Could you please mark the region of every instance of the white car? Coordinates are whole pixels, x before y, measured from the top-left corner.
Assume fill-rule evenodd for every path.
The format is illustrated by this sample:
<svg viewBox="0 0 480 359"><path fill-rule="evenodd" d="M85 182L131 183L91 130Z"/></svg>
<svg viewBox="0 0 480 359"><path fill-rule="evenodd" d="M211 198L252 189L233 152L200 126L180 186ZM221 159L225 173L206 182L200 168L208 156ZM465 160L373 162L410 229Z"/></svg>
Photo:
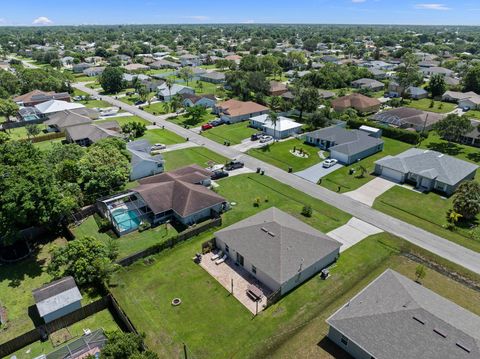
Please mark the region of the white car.
<svg viewBox="0 0 480 359"><path fill-rule="evenodd" d="M161 150L166 149L166 145L164 144L157 143L152 146L150 150L153 152L153 151L157 151Z"/></svg>
<svg viewBox="0 0 480 359"><path fill-rule="evenodd" d="M322 167L327 168L329 168L333 166L339 162L335 159L326 159L324 162L323 160Z"/></svg>
<svg viewBox="0 0 480 359"><path fill-rule="evenodd" d="M261 143L265 143L273 140L273 137L271 136L266 135L261 137L259 142Z"/></svg>

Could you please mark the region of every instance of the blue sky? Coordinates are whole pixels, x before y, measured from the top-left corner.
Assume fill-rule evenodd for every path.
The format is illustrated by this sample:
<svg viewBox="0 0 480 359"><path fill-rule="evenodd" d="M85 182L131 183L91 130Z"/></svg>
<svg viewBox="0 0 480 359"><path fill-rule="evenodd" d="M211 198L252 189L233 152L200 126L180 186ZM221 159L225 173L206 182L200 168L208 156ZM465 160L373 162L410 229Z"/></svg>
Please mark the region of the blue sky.
<svg viewBox="0 0 480 359"><path fill-rule="evenodd" d="M342 23L365 24L443 24L480 25L480 0L310 0L165 0L22 0L21 7L14 1L2 0L0 7L0 25L18 25L113 24L141 24L194 23Z"/></svg>

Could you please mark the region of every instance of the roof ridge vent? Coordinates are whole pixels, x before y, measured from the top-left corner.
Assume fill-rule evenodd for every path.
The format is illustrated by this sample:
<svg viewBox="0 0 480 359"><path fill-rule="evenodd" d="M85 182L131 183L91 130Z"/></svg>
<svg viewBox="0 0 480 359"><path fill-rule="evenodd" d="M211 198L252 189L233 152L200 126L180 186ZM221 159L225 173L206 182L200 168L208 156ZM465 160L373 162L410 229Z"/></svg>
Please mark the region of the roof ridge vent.
<svg viewBox="0 0 480 359"><path fill-rule="evenodd" d="M425 321L415 316L411 317L416 321L423 325L425 325Z"/></svg>
<svg viewBox="0 0 480 359"><path fill-rule="evenodd" d="M273 237L275 237L275 234L271 232L267 232L267 234Z"/></svg>
<svg viewBox="0 0 480 359"><path fill-rule="evenodd" d="M437 334L444 338L448 337L447 336L447 335L440 331L439 329L435 328L432 330Z"/></svg>
<svg viewBox="0 0 480 359"><path fill-rule="evenodd" d="M460 348L468 353L469 353L472 351L464 345L460 343L459 344L457 341L456 346Z"/></svg>
<svg viewBox="0 0 480 359"><path fill-rule="evenodd" d="M268 233L268 231L265 227L261 227L261 230L266 233Z"/></svg>

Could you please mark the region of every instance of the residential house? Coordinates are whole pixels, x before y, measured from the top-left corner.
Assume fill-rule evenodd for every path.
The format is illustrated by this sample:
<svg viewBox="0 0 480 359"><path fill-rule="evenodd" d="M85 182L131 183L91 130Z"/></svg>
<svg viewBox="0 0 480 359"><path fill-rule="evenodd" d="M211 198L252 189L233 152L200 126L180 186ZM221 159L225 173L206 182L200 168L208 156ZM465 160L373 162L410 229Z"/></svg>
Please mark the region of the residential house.
<svg viewBox="0 0 480 359"><path fill-rule="evenodd" d="M137 78L140 83L146 83L152 79L147 75L141 74L134 74L124 73L123 76L123 80L131 85Z"/></svg>
<svg viewBox="0 0 480 359"><path fill-rule="evenodd" d="M380 80L386 79L388 76L387 72L384 71L379 69L373 68L368 68L368 71L372 74L375 79Z"/></svg>
<svg viewBox="0 0 480 359"><path fill-rule="evenodd" d="M74 73L83 73L84 71L85 70L91 67L92 67L92 65L88 63L84 62L76 64L73 64L72 69Z"/></svg>
<svg viewBox="0 0 480 359"><path fill-rule="evenodd" d="M221 72L217 72L213 71L215 72L211 72L205 73L200 75L200 80L203 81L216 84L224 83L225 81L225 74Z"/></svg>
<svg viewBox="0 0 480 359"><path fill-rule="evenodd" d="M406 277L388 268L372 282L326 320L329 326L328 338L356 359L386 358L457 359L467 359L480 358L480 317L472 313Z"/></svg>
<svg viewBox="0 0 480 359"><path fill-rule="evenodd" d="M291 119L286 117L280 116L277 118L277 122L274 124L271 120L269 114L261 114L263 115L255 116L250 118L250 126L261 130L267 135L269 135L276 139L283 139L301 133L302 129L302 124L298 123Z"/></svg>
<svg viewBox="0 0 480 359"><path fill-rule="evenodd" d="M361 113L369 113L376 112L380 109L381 103L378 99L369 97L358 93L347 95L333 100L331 103L332 107L335 111L340 112L345 110L349 108L352 108Z"/></svg>
<svg viewBox="0 0 480 359"><path fill-rule="evenodd" d="M341 163L348 165L374 154L383 150L384 142L379 137L378 132L373 133L369 131L359 130L347 130L337 125L314 131L305 134L305 142L309 144L317 146L324 150L330 151L330 158L336 159Z"/></svg>
<svg viewBox="0 0 480 359"><path fill-rule="evenodd" d="M458 103L458 105L461 109L466 110L476 110L480 108L480 97L478 94L477 96L473 96L468 98L461 99Z"/></svg>
<svg viewBox="0 0 480 359"><path fill-rule="evenodd" d="M434 190L451 196L462 181L474 179L478 166L472 163L468 162L435 151L412 148L396 156L387 156L375 162L375 173L378 175L399 183L408 183L412 184L417 188L424 191L429 191Z"/></svg>
<svg viewBox="0 0 480 359"><path fill-rule="evenodd" d="M356 80L351 83L352 87L357 88L365 89L373 91L380 91L384 89L385 85L385 84L381 82L374 79L365 78L361 78L363 79Z"/></svg>
<svg viewBox="0 0 480 359"><path fill-rule="evenodd" d="M80 109L85 107L83 104L51 99L53 100L48 101L40 103L34 106L35 110L39 113L41 117L43 117L59 112L70 110Z"/></svg>
<svg viewBox="0 0 480 359"><path fill-rule="evenodd" d="M453 71L446 68L440 67L428 67L426 68L421 68L420 70L423 74L424 76L429 77L439 74L438 75L453 77L454 73Z"/></svg>
<svg viewBox="0 0 480 359"><path fill-rule="evenodd" d="M183 102L184 107L201 106L208 108L213 108L215 105L217 100L216 99L214 95L210 94L198 95L186 94L182 94Z"/></svg>
<svg viewBox="0 0 480 359"><path fill-rule="evenodd" d="M68 276L45 285L37 289L32 292L37 310L41 318L47 323L73 312L81 308L81 304L82 296L72 276Z"/></svg>
<svg viewBox="0 0 480 359"><path fill-rule="evenodd" d="M267 114L270 110L264 106L251 101L246 102L232 99L226 101L216 104L214 111L217 114L227 123L234 123L242 121L258 115Z"/></svg>
<svg viewBox="0 0 480 359"><path fill-rule="evenodd" d="M143 64L137 63L130 63L132 64L123 65L122 68L126 70L125 71L129 72L144 71L148 70L151 68L148 66Z"/></svg>
<svg viewBox="0 0 480 359"><path fill-rule="evenodd" d="M339 256L340 243L315 229L293 216L273 207L256 214L214 233L216 246L231 259L273 292L278 292L282 295L290 291L336 261Z"/></svg>
<svg viewBox="0 0 480 359"><path fill-rule="evenodd" d="M151 155L151 143L147 140L137 140L127 143L127 149L131 155L131 161L130 180L132 181L164 172L164 160L161 154Z"/></svg>
<svg viewBox="0 0 480 359"><path fill-rule="evenodd" d="M160 59L150 64L150 68L155 69L163 69L167 68L176 69L180 68L180 65L174 62L162 59Z"/></svg>
<svg viewBox="0 0 480 359"><path fill-rule="evenodd" d="M479 95L472 91L463 93L464 92L450 91L446 91L442 96L442 101L455 103L459 103L461 100L466 99L473 97L479 97L480 95Z"/></svg>
<svg viewBox="0 0 480 359"><path fill-rule="evenodd" d="M17 97L13 98L13 101L19 106L29 107L52 100L57 100L69 102L71 101L70 95L66 92L58 93L51 91L52 92L47 92L39 90L34 90L32 91Z"/></svg>
<svg viewBox="0 0 480 359"><path fill-rule="evenodd" d="M319 95L321 99L325 99L326 100L330 99L336 96L337 95L333 92L324 90L318 90Z"/></svg>
<svg viewBox="0 0 480 359"><path fill-rule="evenodd" d="M47 120L43 122L49 129L49 131L59 132L63 132L67 127L85 124L89 124L93 122L91 117L86 114L79 113L75 110L64 110L66 111L57 112L50 115ZM93 116L99 117L99 113L92 109L88 109L86 108L81 110L87 110L92 113L92 117Z"/></svg>
<svg viewBox="0 0 480 359"><path fill-rule="evenodd" d="M87 76L92 77L101 75L105 69L105 67L90 67L86 69L82 72Z"/></svg>
<svg viewBox="0 0 480 359"><path fill-rule="evenodd" d="M405 92L408 97L412 99L418 100L421 99L426 98L428 97L428 93L425 89L418 87L411 86L407 88Z"/></svg>
<svg viewBox="0 0 480 359"><path fill-rule="evenodd" d="M413 129L418 132L420 132L432 130L435 124L444 118L444 114L440 114L407 107L399 107L377 113L370 118L372 120L392 127L396 127L406 129Z"/></svg>
<svg viewBox="0 0 480 359"><path fill-rule="evenodd" d="M232 61L236 63L237 65L241 63L240 62L242 58L241 56L237 55L233 54L235 55L230 55L225 57L225 60Z"/></svg>
<svg viewBox="0 0 480 359"><path fill-rule="evenodd" d="M195 55L190 54L186 54L179 57L182 66L197 66L201 65L201 61L199 57Z"/></svg>
<svg viewBox="0 0 480 359"><path fill-rule="evenodd" d="M76 143L81 146L89 146L94 143L98 141L106 138L115 137L122 138L121 129L117 121L110 121L108 122L96 123L88 123L74 126L70 126L65 129L66 139L67 143Z"/></svg>
<svg viewBox="0 0 480 359"><path fill-rule="evenodd" d="M269 86L269 95L272 96L280 96L288 91L288 89L287 85L281 82L275 81L270 81Z"/></svg>
<svg viewBox="0 0 480 359"><path fill-rule="evenodd" d="M474 119L470 119L473 130L461 137L460 142L469 145L477 147L480 147L480 131L479 124L480 126L480 121Z"/></svg>
<svg viewBox="0 0 480 359"><path fill-rule="evenodd" d="M174 83L170 89L165 82L162 85L158 86L157 91L158 91L157 96L160 100L165 101L169 101L176 95L190 94L192 95L196 92L193 88L178 84Z"/></svg>
<svg viewBox="0 0 480 359"><path fill-rule="evenodd" d="M155 225L173 220L187 226L215 217L228 208L227 200L206 187L211 183L211 172L195 164L172 171L144 178L139 180L139 185L132 190L97 201L97 207L102 215L110 220L116 232L120 235L136 230L142 221Z"/></svg>

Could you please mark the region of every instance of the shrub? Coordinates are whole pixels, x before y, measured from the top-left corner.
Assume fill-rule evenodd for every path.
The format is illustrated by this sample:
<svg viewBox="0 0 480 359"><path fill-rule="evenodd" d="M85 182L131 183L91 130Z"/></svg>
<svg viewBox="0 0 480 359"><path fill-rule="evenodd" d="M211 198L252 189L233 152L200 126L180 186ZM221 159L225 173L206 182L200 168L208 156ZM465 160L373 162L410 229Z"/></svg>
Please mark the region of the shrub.
<svg viewBox="0 0 480 359"><path fill-rule="evenodd" d="M99 232L102 233L109 231L111 228L112 230L112 225L110 221L108 219L104 218L99 218L97 221L98 226L99 228Z"/></svg>
<svg viewBox="0 0 480 359"><path fill-rule="evenodd" d="M301 214L306 217L311 217L312 215L312 211L313 213L312 207L309 205L304 205L302 209Z"/></svg>
<svg viewBox="0 0 480 359"><path fill-rule="evenodd" d="M261 202L261 201L260 197L256 197L253 204L254 207L259 207Z"/></svg>
<svg viewBox="0 0 480 359"><path fill-rule="evenodd" d="M413 132L402 129L396 128L380 125L378 123L371 121L366 121L360 120L350 119L347 121L348 127L354 129L358 129L360 126L365 125L381 129L383 136L394 139L411 144L415 145L419 143L420 136L417 132Z"/></svg>
<svg viewBox="0 0 480 359"><path fill-rule="evenodd" d="M151 223L149 222L143 222L139 225L138 230L140 232L142 232L146 230L151 228Z"/></svg>

